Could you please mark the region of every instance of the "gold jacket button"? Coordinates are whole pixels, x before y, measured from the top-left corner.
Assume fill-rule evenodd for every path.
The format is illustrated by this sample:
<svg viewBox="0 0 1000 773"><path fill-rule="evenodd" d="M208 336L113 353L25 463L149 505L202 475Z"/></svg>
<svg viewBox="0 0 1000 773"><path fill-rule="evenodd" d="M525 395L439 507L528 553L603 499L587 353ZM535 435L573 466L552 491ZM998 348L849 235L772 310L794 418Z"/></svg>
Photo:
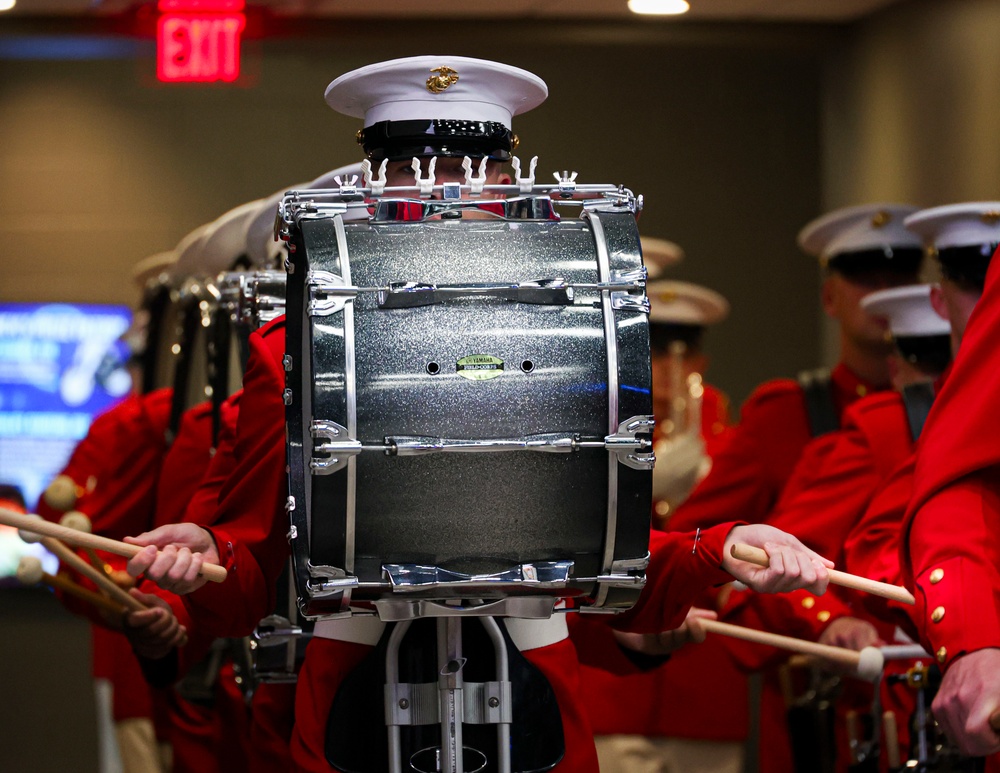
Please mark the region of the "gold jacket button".
<svg viewBox="0 0 1000 773"><path fill-rule="evenodd" d="M942 568L937 568L930 573L929 579L932 584L937 584L942 580L944 576L944 572Z"/></svg>
<svg viewBox="0 0 1000 773"><path fill-rule="evenodd" d="M807 609L811 609L815 605L816 601L814 597L804 597L801 602L802 606Z"/></svg>
<svg viewBox="0 0 1000 773"><path fill-rule="evenodd" d="M942 646L936 652L936 658L939 663L944 663L947 656L947 651L946 647Z"/></svg>
<svg viewBox="0 0 1000 773"><path fill-rule="evenodd" d="M931 618L934 623L938 623L944 618L945 614L945 609L943 606L939 606L934 609L931 615Z"/></svg>
<svg viewBox="0 0 1000 773"><path fill-rule="evenodd" d="M827 610L822 610L817 615L817 619L821 622L825 622L829 620L831 616L831 612Z"/></svg>

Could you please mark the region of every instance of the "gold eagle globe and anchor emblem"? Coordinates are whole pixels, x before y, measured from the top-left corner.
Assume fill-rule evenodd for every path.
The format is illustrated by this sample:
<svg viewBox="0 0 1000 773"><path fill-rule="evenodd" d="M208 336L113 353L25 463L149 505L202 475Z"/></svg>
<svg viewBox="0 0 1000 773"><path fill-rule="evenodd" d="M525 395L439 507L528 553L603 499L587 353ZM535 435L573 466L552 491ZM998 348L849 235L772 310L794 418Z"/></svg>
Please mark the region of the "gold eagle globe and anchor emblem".
<svg viewBox="0 0 1000 773"><path fill-rule="evenodd" d="M427 79L426 86L429 91L436 94L442 93L457 82L459 78L457 71L447 66L441 66L430 70L431 73L437 73Z"/></svg>

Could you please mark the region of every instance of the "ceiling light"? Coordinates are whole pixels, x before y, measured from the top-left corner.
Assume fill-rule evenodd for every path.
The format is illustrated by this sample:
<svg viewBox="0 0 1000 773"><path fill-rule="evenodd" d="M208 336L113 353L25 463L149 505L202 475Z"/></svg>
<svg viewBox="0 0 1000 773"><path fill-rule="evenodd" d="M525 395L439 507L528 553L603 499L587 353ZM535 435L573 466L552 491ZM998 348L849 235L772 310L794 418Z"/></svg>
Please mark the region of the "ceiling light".
<svg viewBox="0 0 1000 773"><path fill-rule="evenodd" d="M16 0L0 0L0 12L7 11L13 9L16 3Z"/></svg>
<svg viewBox="0 0 1000 773"><path fill-rule="evenodd" d="M653 15L676 15L685 13L690 10L690 4L685 0L628 0L628 6L629 10L636 14Z"/></svg>

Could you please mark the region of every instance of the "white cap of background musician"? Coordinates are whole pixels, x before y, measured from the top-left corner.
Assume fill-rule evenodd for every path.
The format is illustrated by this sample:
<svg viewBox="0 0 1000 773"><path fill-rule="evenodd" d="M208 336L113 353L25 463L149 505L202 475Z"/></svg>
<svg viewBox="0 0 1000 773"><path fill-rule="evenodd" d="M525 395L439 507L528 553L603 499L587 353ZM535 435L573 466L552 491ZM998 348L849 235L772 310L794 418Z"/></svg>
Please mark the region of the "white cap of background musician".
<svg viewBox="0 0 1000 773"><path fill-rule="evenodd" d="M883 317L887 320L890 331L894 337L913 337L948 336L950 332L950 323L935 312L930 301L931 286L927 284L917 284L885 289L865 295L860 304L862 309L872 315Z"/></svg>
<svg viewBox="0 0 1000 773"><path fill-rule="evenodd" d="M549 93L544 81L532 73L506 64L468 57L434 55L403 58L369 65L344 74L330 83L325 94L327 103L338 112L365 120L357 139L371 160L404 160L416 156L448 156L508 160L518 141L512 131L512 118L541 104Z"/></svg>
<svg viewBox="0 0 1000 773"><path fill-rule="evenodd" d="M933 249L944 276L954 281L966 283L982 289L991 259L1000 244L1000 201L959 203L921 210L906 219L906 227L923 238L927 246Z"/></svg>
<svg viewBox="0 0 1000 773"><path fill-rule="evenodd" d="M669 280L659 280L648 284L646 290L650 304L649 323L654 324L682 325L701 327L713 325L723 321L729 314L730 306L726 298L716 291L699 285L686 282Z"/></svg>
<svg viewBox="0 0 1000 773"><path fill-rule="evenodd" d="M131 274L134 284L141 290L145 290L148 284L154 280L159 281L164 275L169 273L171 267L176 263L177 253L172 250L154 254L140 260L133 266Z"/></svg>
<svg viewBox="0 0 1000 773"><path fill-rule="evenodd" d="M358 186L362 186L360 161L327 172L311 181L286 187L261 200L257 209L250 219L246 229L246 251L251 266L255 268L278 268L277 260L284 255L284 247L275 237L274 228L278 205L289 191L337 188L336 178L349 179L356 176ZM368 214L364 207L350 209L343 215L344 221L361 220L367 218Z"/></svg>
<svg viewBox="0 0 1000 773"><path fill-rule="evenodd" d="M209 224L196 249L182 255L178 262L178 269L187 275L198 276L214 276L222 272L231 271L239 260L246 259L247 247L246 232L249 224L263 202L259 199L240 205L225 213Z"/></svg>
<svg viewBox="0 0 1000 773"><path fill-rule="evenodd" d="M657 279L663 274L664 270L678 264L684 257L684 250L674 242L655 237L641 236L641 246L643 262L647 270L647 276L649 280Z"/></svg>
<svg viewBox="0 0 1000 773"><path fill-rule="evenodd" d="M895 347L902 358L931 376L944 371L952 357L950 331L950 323L938 315L931 304L931 284L919 284L891 288L871 293L861 299L860 306L867 314L886 319Z"/></svg>
<svg viewBox="0 0 1000 773"><path fill-rule="evenodd" d="M915 206L890 203L874 203L838 209L811 221L798 234L798 244L803 251L818 258L823 266L848 276L859 272L885 270L913 273L918 271L924 255L922 243L918 237L904 226L905 217L918 210Z"/></svg>

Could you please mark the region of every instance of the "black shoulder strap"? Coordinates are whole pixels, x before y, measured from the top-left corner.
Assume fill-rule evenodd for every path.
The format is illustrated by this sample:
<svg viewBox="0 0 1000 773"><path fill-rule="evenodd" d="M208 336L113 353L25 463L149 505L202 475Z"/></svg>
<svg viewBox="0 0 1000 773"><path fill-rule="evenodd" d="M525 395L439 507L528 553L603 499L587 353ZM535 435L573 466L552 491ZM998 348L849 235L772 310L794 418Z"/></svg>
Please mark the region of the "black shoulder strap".
<svg viewBox="0 0 1000 773"><path fill-rule="evenodd" d="M919 438L926 420L935 398L934 386L931 381L909 385L903 388L902 393L912 440L916 442Z"/></svg>
<svg viewBox="0 0 1000 773"><path fill-rule="evenodd" d="M829 369L820 368L815 370L803 371L798 374L797 380L804 393L808 420L812 436L815 437L838 430L840 426L840 418L834 400Z"/></svg>

